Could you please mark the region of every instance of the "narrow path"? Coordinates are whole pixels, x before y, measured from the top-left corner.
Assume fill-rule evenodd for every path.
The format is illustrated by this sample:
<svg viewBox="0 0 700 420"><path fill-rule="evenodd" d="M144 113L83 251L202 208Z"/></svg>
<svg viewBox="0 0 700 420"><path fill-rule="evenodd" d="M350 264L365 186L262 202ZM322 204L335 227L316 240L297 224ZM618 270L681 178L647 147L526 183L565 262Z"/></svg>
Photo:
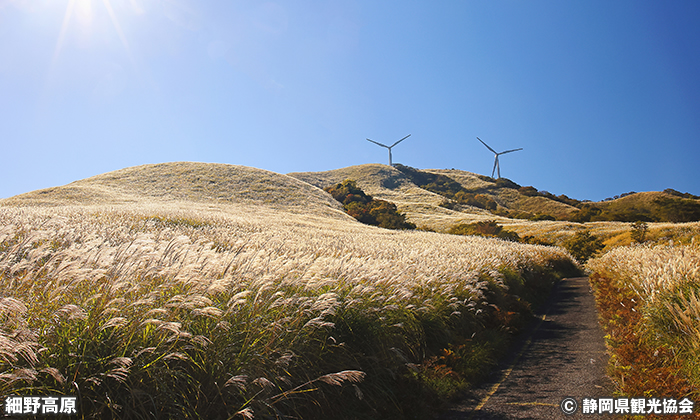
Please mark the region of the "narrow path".
<svg viewBox="0 0 700 420"><path fill-rule="evenodd" d="M524 333L512 356L504 363L504 367L494 375L493 381L474 391L468 400L450 410L442 419L448 420L564 419L593 418L597 415L582 415L580 406L583 398L612 397L613 387L605 375L608 358L604 342L604 335L599 325L593 295L586 277L562 280L556 287L547 303L538 315L538 320ZM579 404L578 412L568 416L563 414L559 404L567 397L573 397Z"/></svg>

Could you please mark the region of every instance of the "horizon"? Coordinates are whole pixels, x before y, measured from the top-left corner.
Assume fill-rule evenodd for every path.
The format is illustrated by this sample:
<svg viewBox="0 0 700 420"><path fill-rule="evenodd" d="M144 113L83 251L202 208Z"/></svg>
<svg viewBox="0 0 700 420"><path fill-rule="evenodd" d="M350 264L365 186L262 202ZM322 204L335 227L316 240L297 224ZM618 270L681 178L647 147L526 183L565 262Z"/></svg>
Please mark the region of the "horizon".
<svg viewBox="0 0 700 420"><path fill-rule="evenodd" d="M0 109L5 117L2 132L5 170L13 179L0 184L0 198L57 186L123 168L154 163L189 161L242 165L279 173L326 171L369 163L388 163L387 150L365 140L391 145L408 134L412 135L392 149L393 162L423 169L456 169L489 176L495 156L477 140L477 136L497 152L524 148L499 158L501 176L522 185L581 200L598 201L629 192L674 190L699 195L700 115L700 28L700 4L688 0L665 4L649 1L558 3L547 1L447 2L439 4L358 1L197 3L192 0L169 0L157 3L74 0L39 2L0 0Z"/></svg>

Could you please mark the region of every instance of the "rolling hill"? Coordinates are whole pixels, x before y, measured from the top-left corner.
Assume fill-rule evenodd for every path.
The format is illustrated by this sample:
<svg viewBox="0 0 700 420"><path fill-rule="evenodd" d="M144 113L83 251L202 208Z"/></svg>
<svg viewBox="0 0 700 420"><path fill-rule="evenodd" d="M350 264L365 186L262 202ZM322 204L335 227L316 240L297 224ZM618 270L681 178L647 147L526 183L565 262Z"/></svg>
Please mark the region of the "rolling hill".
<svg viewBox="0 0 700 420"><path fill-rule="evenodd" d="M287 214L304 214L311 217L328 217L355 222L342 211L342 205L321 189L349 179L355 180L360 188L373 197L396 204L398 210L420 229L444 232L458 224L492 220L522 236L533 236L552 243L558 243L585 225L590 230L607 238L617 237L613 242L628 240L629 222L636 220L673 222L691 220L700 205L697 197L672 191L631 193L601 202L582 202L563 196L558 197L531 187L523 187L507 179L496 179L461 170L435 169L420 170L400 165L365 164L321 172L298 172L285 175L259 169L235 165L187 162L174 162L138 166L110 172L56 187L31 192L0 200L0 206L117 205L138 205L181 202L183 207L196 205L203 209L217 210L235 207L251 215L282 210ZM678 226L667 223L656 223L650 229L658 231L661 238L675 236L666 232ZM242 210L254 205L257 210Z"/></svg>
<svg viewBox="0 0 700 420"><path fill-rule="evenodd" d="M265 170L242 166L222 164L184 162L152 164L127 168L91 177L62 186L39 190L0 200L0 206L118 205L175 202L196 203L210 207L239 205L248 206L260 206L300 213L317 213L335 217L349 218L343 214L342 206L326 193L298 179Z"/></svg>
<svg viewBox="0 0 700 420"><path fill-rule="evenodd" d="M654 222L650 227L651 237L660 240L678 239L678 232L684 229L696 232L700 218L700 200L695 196L674 191L629 193L622 196L598 202L581 201L540 191L531 186L523 187L507 179L495 179L470 172L452 169L418 169L397 165L366 164L328 171L295 173L287 174L321 188L350 179L354 179L362 189L376 198L395 203L400 211L407 215L407 220L423 229L445 232L457 224L493 220L522 236L532 236L554 243L559 243L574 232L586 228L616 244L629 242L629 222L638 220ZM683 226L677 222L687 222Z"/></svg>

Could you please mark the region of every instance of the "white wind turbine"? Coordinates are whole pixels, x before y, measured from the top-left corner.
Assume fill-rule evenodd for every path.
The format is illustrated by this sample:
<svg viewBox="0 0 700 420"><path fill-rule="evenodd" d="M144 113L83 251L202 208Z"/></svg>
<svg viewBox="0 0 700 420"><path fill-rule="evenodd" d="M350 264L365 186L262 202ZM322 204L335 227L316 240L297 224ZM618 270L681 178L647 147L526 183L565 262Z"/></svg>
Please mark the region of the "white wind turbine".
<svg viewBox="0 0 700 420"><path fill-rule="evenodd" d="M410 137L411 134L410 134L399 140L390 146L385 145L381 143L368 139L367 140L373 143L386 148L389 150L389 166L393 166L392 161L392 156L391 149L402 141L409 137Z"/></svg>
<svg viewBox="0 0 700 420"><path fill-rule="evenodd" d="M477 137L478 140L486 147L492 152L495 154L495 159L494 166L492 172L492 177L491 175L492 179L494 174L497 170L499 180L501 178L500 171L499 156L508 153L523 150L522 148L514 149L501 152L497 152L489 146L483 141L479 138Z"/></svg>

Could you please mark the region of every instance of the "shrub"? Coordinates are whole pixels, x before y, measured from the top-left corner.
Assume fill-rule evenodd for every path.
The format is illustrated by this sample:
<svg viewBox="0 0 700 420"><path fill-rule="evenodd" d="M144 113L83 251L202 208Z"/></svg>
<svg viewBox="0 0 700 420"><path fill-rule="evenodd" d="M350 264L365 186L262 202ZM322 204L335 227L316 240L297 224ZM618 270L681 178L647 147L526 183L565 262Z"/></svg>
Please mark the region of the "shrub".
<svg viewBox="0 0 700 420"><path fill-rule="evenodd" d="M537 213L529 218L529 220L534 221L552 221L557 220L553 216L546 214Z"/></svg>
<svg viewBox="0 0 700 420"><path fill-rule="evenodd" d="M482 221L469 224L459 224L452 227L447 233L462 235L472 235L488 237L493 237L512 241L519 242L520 238L516 232L506 230L495 221L491 220L492 221Z"/></svg>
<svg viewBox="0 0 700 420"><path fill-rule="evenodd" d="M359 188L354 180L349 180L349 179L335 185L325 188L324 190L332 195L334 199L346 205L351 202L367 203L371 201L372 197L366 194Z"/></svg>
<svg viewBox="0 0 700 420"><path fill-rule="evenodd" d="M390 229L416 229L415 224L407 222L404 214L399 213L395 205L387 201L375 199L360 189L354 180L349 179L335 185L323 189L330 193L335 199L343 204L345 209L348 214L363 223Z"/></svg>
<svg viewBox="0 0 700 420"><path fill-rule="evenodd" d="M660 219L675 222L685 222L700 221L700 203L692 199L680 198L667 198L659 198L653 201L656 206L656 212L660 215Z"/></svg>
<svg viewBox="0 0 700 420"><path fill-rule="evenodd" d="M581 223L590 222L592 218L602 213L601 209L597 207L590 204L584 204L579 211L575 213L570 217L570 221Z"/></svg>
<svg viewBox="0 0 700 420"><path fill-rule="evenodd" d="M573 257L577 259L580 263L584 263L598 252L604 248L604 244L602 243L601 239L596 236L591 234L588 230L582 230L566 240L563 245Z"/></svg>
<svg viewBox="0 0 700 420"><path fill-rule="evenodd" d="M648 230L648 226L646 222L642 221L638 221L631 224L631 237L634 242L641 243L645 241L646 234Z"/></svg>
<svg viewBox="0 0 700 420"><path fill-rule="evenodd" d="M539 191L535 188L531 186L524 186L526 187L522 187L518 190L520 194L528 196L537 196Z"/></svg>
<svg viewBox="0 0 700 420"><path fill-rule="evenodd" d="M498 178L495 183L497 188L501 188L518 189L522 187L518 184L506 178Z"/></svg>

